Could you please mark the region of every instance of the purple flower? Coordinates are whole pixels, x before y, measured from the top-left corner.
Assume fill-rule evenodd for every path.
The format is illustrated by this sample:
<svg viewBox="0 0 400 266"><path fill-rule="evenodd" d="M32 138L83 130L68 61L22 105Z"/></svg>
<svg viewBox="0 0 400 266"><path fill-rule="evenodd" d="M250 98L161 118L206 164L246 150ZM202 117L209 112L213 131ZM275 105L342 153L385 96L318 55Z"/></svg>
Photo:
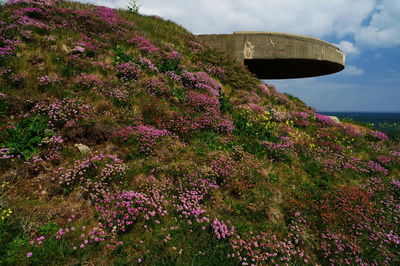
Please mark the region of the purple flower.
<svg viewBox="0 0 400 266"><path fill-rule="evenodd" d="M38 77L39 85L39 86L46 87L46 86L50 86L59 82L59 80L58 78L53 76L46 75L44 76L43 76L39 78Z"/></svg>
<svg viewBox="0 0 400 266"><path fill-rule="evenodd" d="M134 45L138 47L140 50L145 51L146 51L151 54L154 54L160 49L156 47L146 38L144 37L135 37L131 39L130 38L129 42Z"/></svg>
<svg viewBox="0 0 400 266"><path fill-rule="evenodd" d="M329 125L336 125L336 124L330 117L316 113L313 115L318 119L316 120L322 124Z"/></svg>
<svg viewBox="0 0 400 266"><path fill-rule="evenodd" d="M174 51L170 52L170 53L166 55L166 58L170 60L182 60L183 58L183 57L180 53L176 51Z"/></svg>
<svg viewBox="0 0 400 266"><path fill-rule="evenodd" d="M372 135L378 139L382 141L384 141L388 139L388 136L384 133L378 131L374 131L373 133L372 131Z"/></svg>
<svg viewBox="0 0 400 266"><path fill-rule="evenodd" d="M128 63L123 63L119 65L116 67L117 73L117 75L120 79L128 81L129 80L136 80L138 77L141 71L140 67L135 63L133 62L126 62Z"/></svg>
<svg viewBox="0 0 400 266"><path fill-rule="evenodd" d="M77 53L81 53L85 52L85 48L82 46L78 45L74 47L71 51L71 53L75 54Z"/></svg>

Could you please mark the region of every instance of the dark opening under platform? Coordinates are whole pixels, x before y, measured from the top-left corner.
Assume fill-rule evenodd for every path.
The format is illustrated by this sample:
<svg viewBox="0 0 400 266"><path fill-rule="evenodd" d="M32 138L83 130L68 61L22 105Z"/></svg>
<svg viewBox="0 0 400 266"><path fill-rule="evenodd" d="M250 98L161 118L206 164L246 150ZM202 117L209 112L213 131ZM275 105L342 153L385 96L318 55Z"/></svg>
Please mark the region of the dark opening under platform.
<svg viewBox="0 0 400 266"><path fill-rule="evenodd" d="M248 70L256 75L260 79L283 79L302 78L320 76L329 74L336 73L344 69L343 65L338 63L327 61L320 60L300 59L244 59L244 63Z"/></svg>

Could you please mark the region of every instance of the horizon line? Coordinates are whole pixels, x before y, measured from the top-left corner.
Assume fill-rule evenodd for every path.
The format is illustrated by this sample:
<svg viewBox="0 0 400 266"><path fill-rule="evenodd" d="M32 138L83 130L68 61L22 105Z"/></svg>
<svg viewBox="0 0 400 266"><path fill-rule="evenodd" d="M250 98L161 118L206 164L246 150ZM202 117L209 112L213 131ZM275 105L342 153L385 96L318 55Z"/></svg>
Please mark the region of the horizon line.
<svg viewBox="0 0 400 266"><path fill-rule="evenodd" d="M315 111L317 112L334 113L379 113L396 114L400 114L400 111L334 111L320 110Z"/></svg>

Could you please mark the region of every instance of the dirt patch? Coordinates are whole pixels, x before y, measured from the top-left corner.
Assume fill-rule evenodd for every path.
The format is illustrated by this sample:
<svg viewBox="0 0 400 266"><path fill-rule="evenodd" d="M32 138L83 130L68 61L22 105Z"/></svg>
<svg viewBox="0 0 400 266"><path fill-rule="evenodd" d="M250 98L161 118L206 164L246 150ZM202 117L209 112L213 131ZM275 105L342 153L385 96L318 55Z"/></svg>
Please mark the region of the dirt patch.
<svg viewBox="0 0 400 266"><path fill-rule="evenodd" d="M90 124L86 125L78 125L62 129L61 133L64 138L67 142L76 143L81 143L90 146L100 144L110 139L115 130L113 126L107 124L101 123Z"/></svg>

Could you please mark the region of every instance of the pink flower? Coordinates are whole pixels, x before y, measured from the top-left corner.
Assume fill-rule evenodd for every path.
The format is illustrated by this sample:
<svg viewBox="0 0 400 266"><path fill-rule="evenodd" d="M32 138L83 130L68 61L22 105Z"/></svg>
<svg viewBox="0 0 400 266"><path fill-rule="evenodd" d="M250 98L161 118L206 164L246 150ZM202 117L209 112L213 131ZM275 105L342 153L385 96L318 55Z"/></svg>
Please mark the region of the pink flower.
<svg viewBox="0 0 400 266"><path fill-rule="evenodd" d="M29 252L25 255L29 258L32 257L33 253L32 255L32 252Z"/></svg>

